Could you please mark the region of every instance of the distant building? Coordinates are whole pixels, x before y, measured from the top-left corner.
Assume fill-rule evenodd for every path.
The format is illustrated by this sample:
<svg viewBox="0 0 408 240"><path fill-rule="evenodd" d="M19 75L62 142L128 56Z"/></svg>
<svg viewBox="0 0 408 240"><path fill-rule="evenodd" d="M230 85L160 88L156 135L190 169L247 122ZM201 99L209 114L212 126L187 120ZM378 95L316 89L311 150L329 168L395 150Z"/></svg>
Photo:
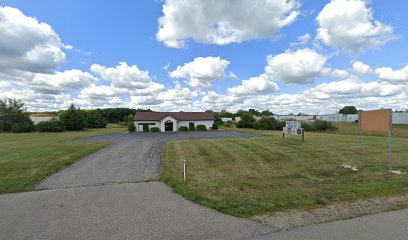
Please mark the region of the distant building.
<svg viewBox="0 0 408 240"><path fill-rule="evenodd" d="M226 122L233 121L233 119L231 118L221 118L221 121L225 123Z"/></svg>
<svg viewBox="0 0 408 240"><path fill-rule="evenodd" d="M327 114L325 120L331 122L358 122L358 114Z"/></svg>
<svg viewBox="0 0 408 240"><path fill-rule="evenodd" d="M291 120L305 122L312 122L316 120L325 120L325 115L273 115L274 118L279 121L284 121Z"/></svg>
<svg viewBox="0 0 408 240"><path fill-rule="evenodd" d="M48 121L53 120L57 120L59 118L58 115L46 114L32 114L29 116L31 120L32 120L34 124L38 124L40 122Z"/></svg>
<svg viewBox="0 0 408 240"><path fill-rule="evenodd" d="M393 112L392 116L393 124L408 124L408 112Z"/></svg>
<svg viewBox="0 0 408 240"><path fill-rule="evenodd" d="M177 131L181 127L189 127L189 123L192 122L196 126L200 124L204 125L207 129L211 129L214 122L214 118L210 113L204 112L137 112L134 118L134 122L136 130L134 131L143 132L143 125L148 125L149 129L154 127L158 127L161 132L173 131Z"/></svg>

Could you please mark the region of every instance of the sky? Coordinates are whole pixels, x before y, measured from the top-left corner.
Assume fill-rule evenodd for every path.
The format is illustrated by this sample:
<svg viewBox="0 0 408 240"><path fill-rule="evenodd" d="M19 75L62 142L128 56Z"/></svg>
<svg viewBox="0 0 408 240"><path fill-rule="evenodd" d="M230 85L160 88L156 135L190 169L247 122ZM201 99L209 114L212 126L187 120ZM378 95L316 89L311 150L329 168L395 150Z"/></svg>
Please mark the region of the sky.
<svg viewBox="0 0 408 240"><path fill-rule="evenodd" d="M362 110L385 108L396 110L408 110L408 16L405 12L408 7L408 1L398 0L389 1L371 0L268 0L189 0L165 0L116 1L28 0L24 1L0 0L0 99L11 98L20 99L26 103L29 111L49 111L65 109L72 103L83 109L105 108L110 107L149 108L156 111L204 111L209 109L234 111L252 108L271 111L277 114L299 113L314 114L334 113L344 106L353 105Z"/></svg>

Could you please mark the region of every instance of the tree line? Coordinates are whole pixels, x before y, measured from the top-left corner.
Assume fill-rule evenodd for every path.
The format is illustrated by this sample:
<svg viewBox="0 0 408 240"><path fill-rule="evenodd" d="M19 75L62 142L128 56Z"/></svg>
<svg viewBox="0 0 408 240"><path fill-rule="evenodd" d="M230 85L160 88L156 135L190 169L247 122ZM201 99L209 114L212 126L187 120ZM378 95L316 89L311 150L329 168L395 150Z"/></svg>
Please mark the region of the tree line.
<svg viewBox="0 0 408 240"><path fill-rule="evenodd" d="M153 111L148 109L112 108L88 110L83 110L74 106L73 103L67 110L63 110L52 112L40 112L44 114L53 114L58 115L58 119L54 120L40 122L35 126L30 117L31 113L27 111L26 104L20 100L12 99L0 100L0 132L12 132L16 133L37 131L42 132L61 132L66 130L75 131L79 131L88 128L106 128L108 123L122 123L125 125L131 121L136 112L141 111Z"/></svg>

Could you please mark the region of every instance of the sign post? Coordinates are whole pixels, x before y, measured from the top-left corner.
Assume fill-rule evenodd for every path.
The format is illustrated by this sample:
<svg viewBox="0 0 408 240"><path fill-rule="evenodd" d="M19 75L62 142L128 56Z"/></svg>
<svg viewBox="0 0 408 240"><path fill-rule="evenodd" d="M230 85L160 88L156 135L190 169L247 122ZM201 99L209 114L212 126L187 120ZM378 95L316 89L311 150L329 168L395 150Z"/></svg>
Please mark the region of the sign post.
<svg viewBox="0 0 408 240"><path fill-rule="evenodd" d="M392 171L392 158L391 141L392 119L392 109L380 109L382 110L363 111L359 111L359 120L360 136L362 147L362 154L361 165L364 166L365 164L364 150L363 131L380 131L388 133L388 154L389 168L390 174Z"/></svg>
<svg viewBox="0 0 408 240"><path fill-rule="evenodd" d="M285 138L285 134L297 135L301 135L302 137L302 142L304 142L304 130L305 129L301 128L301 123L297 121L286 121L286 125L283 129L283 139Z"/></svg>

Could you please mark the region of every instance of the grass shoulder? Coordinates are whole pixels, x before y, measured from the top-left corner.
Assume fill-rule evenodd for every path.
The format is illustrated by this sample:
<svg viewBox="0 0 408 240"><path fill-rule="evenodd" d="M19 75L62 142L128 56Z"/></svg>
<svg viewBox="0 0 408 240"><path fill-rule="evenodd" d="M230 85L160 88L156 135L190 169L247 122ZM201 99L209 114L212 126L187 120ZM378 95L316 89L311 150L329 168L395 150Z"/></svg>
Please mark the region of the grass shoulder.
<svg viewBox="0 0 408 240"><path fill-rule="evenodd" d="M0 193L5 193L25 191L32 189L39 182L49 175L71 164L77 160L109 144L106 142L69 142L69 140L113 133L121 133L126 129L111 125L104 129L96 129L70 132L70 131L59 133L37 133L39 132L14 134L15 133L4 133L0 134Z"/></svg>

